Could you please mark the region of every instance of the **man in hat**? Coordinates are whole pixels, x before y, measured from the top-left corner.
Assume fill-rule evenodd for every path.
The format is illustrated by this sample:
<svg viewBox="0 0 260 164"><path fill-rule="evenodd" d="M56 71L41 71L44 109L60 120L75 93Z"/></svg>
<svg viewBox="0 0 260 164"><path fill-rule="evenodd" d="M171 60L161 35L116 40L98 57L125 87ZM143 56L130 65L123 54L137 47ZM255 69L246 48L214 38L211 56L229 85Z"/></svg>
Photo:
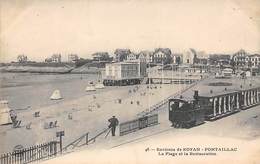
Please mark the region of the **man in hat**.
<svg viewBox="0 0 260 164"><path fill-rule="evenodd" d="M116 136L115 135L116 126L118 126L119 122L117 118L114 116L107 121L110 122L109 126L107 127L111 128L112 134L112 136Z"/></svg>

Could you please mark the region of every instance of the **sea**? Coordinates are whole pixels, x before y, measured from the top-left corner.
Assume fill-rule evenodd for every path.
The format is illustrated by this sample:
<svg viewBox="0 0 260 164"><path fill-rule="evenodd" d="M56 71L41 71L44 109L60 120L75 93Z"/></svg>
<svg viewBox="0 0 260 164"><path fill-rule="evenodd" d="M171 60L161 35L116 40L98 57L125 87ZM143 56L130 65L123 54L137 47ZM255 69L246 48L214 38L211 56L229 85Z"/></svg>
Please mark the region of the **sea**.
<svg viewBox="0 0 260 164"><path fill-rule="evenodd" d="M50 100L50 96L52 95L53 91L57 89L60 90L62 97L67 100L74 99L86 95L85 89L87 85L91 82L97 83L99 80L102 81L98 74L50 74L28 73L4 73L0 72L0 100L7 100L11 109L17 110L21 110L31 108L31 109L51 105L58 102Z"/></svg>

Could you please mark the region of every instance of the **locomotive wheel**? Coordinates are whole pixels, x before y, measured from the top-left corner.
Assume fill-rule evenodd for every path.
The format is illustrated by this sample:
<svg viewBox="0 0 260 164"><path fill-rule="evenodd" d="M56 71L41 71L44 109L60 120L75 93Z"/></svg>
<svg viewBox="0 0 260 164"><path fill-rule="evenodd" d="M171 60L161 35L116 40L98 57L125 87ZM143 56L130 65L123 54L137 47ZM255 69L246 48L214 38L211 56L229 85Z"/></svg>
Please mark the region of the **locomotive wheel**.
<svg viewBox="0 0 260 164"><path fill-rule="evenodd" d="M192 127L192 123L187 123L185 128L189 129L190 128Z"/></svg>
<svg viewBox="0 0 260 164"><path fill-rule="evenodd" d="M180 128L181 127L179 123L176 123L175 126L175 128Z"/></svg>

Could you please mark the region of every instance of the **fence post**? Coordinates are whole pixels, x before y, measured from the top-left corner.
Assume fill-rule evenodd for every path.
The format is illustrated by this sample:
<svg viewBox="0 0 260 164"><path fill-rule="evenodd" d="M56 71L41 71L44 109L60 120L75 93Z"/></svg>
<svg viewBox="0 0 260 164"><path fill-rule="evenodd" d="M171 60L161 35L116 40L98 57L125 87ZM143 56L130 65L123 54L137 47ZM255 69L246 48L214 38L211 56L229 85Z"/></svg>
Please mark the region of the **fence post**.
<svg viewBox="0 0 260 164"><path fill-rule="evenodd" d="M62 138L64 135L65 134L64 131L58 131L60 132L56 132L56 137L59 137L60 142L59 140L60 144L60 152L62 155Z"/></svg>
<svg viewBox="0 0 260 164"><path fill-rule="evenodd" d="M57 151L57 142L55 140L54 152L55 152L54 154L56 157Z"/></svg>
<svg viewBox="0 0 260 164"><path fill-rule="evenodd" d="M87 131L86 136L86 145L88 145L88 137L89 133Z"/></svg>

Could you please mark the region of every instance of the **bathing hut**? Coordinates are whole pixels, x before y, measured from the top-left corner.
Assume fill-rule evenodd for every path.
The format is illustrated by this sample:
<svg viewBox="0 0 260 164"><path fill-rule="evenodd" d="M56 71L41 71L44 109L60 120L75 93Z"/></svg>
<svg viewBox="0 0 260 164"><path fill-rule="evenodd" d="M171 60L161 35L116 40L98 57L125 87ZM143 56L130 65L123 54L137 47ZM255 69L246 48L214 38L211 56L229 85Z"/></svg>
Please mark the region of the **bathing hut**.
<svg viewBox="0 0 260 164"><path fill-rule="evenodd" d="M96 89L95 88L95 84L94 86L93 82L90 82L89 84L85 89L86 92L95 91Z"/></svg>
<svg viewBox="0 0 260 164"><path fill-rule="evenodd" d="M10 124L12 123L9 112L10 110L10 108L8 106L8 101L4 100L3 100L1 101L0 102L0 125Z"/></svg>
<svg viewBox="0 0 260 164"><path fill-rule="evenodd" d="M96 89L104 89L105 87L103 83L97 83L95 86Z"/></svg>

